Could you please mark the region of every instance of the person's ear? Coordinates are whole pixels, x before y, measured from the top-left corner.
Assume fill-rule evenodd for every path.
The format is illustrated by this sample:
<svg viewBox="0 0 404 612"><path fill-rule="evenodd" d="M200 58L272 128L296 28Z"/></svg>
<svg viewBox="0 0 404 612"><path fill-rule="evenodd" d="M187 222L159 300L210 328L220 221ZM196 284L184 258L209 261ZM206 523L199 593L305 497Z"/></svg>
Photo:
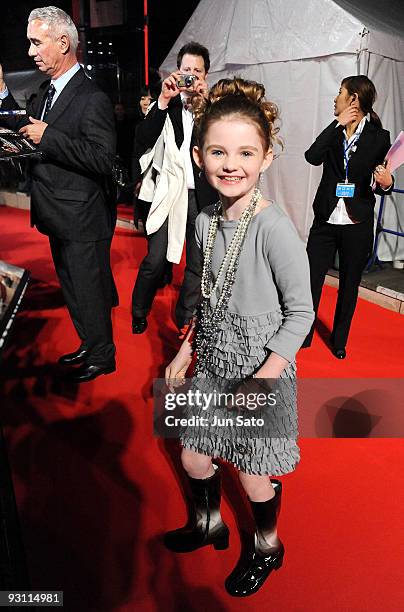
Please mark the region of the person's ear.
<svg viewBox="0 0 404 612"><path fill-rule="evenodd" d="M201 149L197 146L193 146L192 153L195 164L201 169L203 168L203 160L202 153Z"/></svg>
<svg viewBox="0 0 404 612"><path fill-rule="evenodd" d="M353 93L351 97L350 105L357 107L358 105L358 95L357 93Z"/></svg>
<svg viewBox="0 0 404 612"><path fill-rule="evenodd" d="M67 35L63 34L59 39L59 46L61 50L62 53L64 54L68 53L68 52L70 48L70 41Z"/></svg>
<svg viewBox="0 0 404 612"><path fill-rule="evenodd" d="M260 173L264 172L271 164L273 160L273 152L272 148L270 148L265 155L264 158L260 171Z"/></svg>

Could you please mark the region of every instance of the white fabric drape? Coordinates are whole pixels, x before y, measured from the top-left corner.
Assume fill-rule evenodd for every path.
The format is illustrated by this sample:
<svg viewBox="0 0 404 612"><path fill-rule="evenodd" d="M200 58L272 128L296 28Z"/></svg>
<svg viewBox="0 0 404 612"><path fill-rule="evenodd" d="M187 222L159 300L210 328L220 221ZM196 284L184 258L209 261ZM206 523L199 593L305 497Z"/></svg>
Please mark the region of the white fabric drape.
<svg viewBox="0 0 404 612"><path fill-rule="evenodd" d="M378 93L378 99L375 107L380 117L384 127L390 131L392 142L401 130L404 130L404 62L400 62L376 55L370 53L368 77L375 82ZM386 198L382 223L385 228L404 233L404 194L394 193ZM382 233L379 240L378 253L379 259L383 261L391 261L395 259L404 260L404 238ZM404 190L404 165L395 172L395 187ZM376 215L378 211L380 199L377 197Z"/></svg>
<svg viewBox="0 0 404 612"><path fill-rule="evenodd" d="M264 181L264 193L275 200L289 214L302 238L306 240L312 221L312 203L321 175L322 168L310 166L304 159L304 152L319 134L333 119L333 102L343 77L365 72L374 82L379 95L375 108L392 139L404 128L404 37L381 24L378 30L376 21L369 22L369 27L355 16L331 0L241 0L202 0L162 66L163 74L175 70L176 54L181 46L191 40L196 40L209 48L211 55L211 67L208 80L211 86L221 78L237 75L264 83L268 97L279 105L281 112L281 135L285 146L266 173ZM388 197L384 223L390 229L402 228L404 220L404 196ZM381 239L379 258L386 260L404 258L404 239L385 234ZM404 188L404 170L396 174L396 186Z"/></svg>

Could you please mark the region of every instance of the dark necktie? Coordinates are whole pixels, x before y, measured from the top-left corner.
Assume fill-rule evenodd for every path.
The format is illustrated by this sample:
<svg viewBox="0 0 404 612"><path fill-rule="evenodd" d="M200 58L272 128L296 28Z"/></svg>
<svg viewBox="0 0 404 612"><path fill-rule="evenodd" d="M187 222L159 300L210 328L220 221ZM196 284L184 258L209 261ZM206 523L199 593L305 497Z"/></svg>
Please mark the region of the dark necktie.
<svg viewBox="0 0 404 612"><path fill-rule="evenodd" d="M56 90L53 84L50 84L48 90L46 99L44 112L42 120L45 121L45 119L51 108L52 103Z"/></svg>

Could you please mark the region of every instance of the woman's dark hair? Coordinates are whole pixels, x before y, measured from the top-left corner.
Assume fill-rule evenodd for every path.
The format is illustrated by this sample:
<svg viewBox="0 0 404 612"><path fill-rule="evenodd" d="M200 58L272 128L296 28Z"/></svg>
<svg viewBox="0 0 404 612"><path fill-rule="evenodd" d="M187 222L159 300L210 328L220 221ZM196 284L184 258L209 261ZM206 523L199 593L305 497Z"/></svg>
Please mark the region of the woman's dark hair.
<svg viewBox="0 0 404 612"><path fill-rule="evenodd" d="M209 52L207 48L200 44L196 42L189 42L182 47L178 53L177 58L177 68L180 68L183 56L187 54L195 56L200 56L203 58L205 71L207 73L210 67L210 61Z"/></svg>
<svg viewBox="0 0 404 612"><path fill-rule="evenodd" d="M350 95L357 94L360 107L362 111L365 115L369 113L371 122L375 124L379 127L383 127L380 119L373 109L373 105L376 99L377 95L376 89L372 81L366 75L358 75L356 76L349 76L343 79L340 86L344 86Z"/></svg>
<svg viewBox="0 0 404 612"><path fill-rule="evenodd" d="M139 102L141 98L144 97L148 96L153 97L151 94L150 90L146 87L143 86L140 90L139 93L138 98Z"/></svg>
<svg viewBox="0 0 404 612"><path fill-rule="evenodd" d="M155 98L147 87L143 86L139 91L138 95L137 96L137 101L135 111L135 118L137 121L144 118L144 115L140 105L141 98L143 97L150 96L152 102Z"/></svg>
<svg viewBox="0 0 404 612"><path fill-rule="evenodd" d="M265 89L263 85L253 81L249 81L237 78L219 80L210 90L207 99L195 95L193 102L194 119L197 129L198 146L202 149L208 128L213 122L230 117L239 117L255 125L262 139L264 150L268 151L275 141L281 144L281 142L276 136L279 129L275 124L279 117L279 112L277 106L265 98Z"/></svg>

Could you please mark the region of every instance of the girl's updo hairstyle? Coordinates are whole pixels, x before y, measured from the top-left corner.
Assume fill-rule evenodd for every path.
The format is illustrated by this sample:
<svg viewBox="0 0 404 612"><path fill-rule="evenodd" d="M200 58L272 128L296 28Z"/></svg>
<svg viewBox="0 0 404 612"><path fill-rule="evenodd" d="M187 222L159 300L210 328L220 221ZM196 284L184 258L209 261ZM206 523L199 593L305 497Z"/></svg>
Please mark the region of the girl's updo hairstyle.
<svg viewBox="0 0 404 612"><path fill-rule="evenodd" d="M282 143L276 136L280 129L274 125L280 115L277 106L273 103L265 99L265 89L263 85L253 81L249 81L236 77L232 79L221 79L211 88L207 98L195 96L192 104L199 148L203 147L206 134L209 127L213 122L230 117L245 119L256 126L262 140L265 152L272 147L274 142Z"/></svg>

